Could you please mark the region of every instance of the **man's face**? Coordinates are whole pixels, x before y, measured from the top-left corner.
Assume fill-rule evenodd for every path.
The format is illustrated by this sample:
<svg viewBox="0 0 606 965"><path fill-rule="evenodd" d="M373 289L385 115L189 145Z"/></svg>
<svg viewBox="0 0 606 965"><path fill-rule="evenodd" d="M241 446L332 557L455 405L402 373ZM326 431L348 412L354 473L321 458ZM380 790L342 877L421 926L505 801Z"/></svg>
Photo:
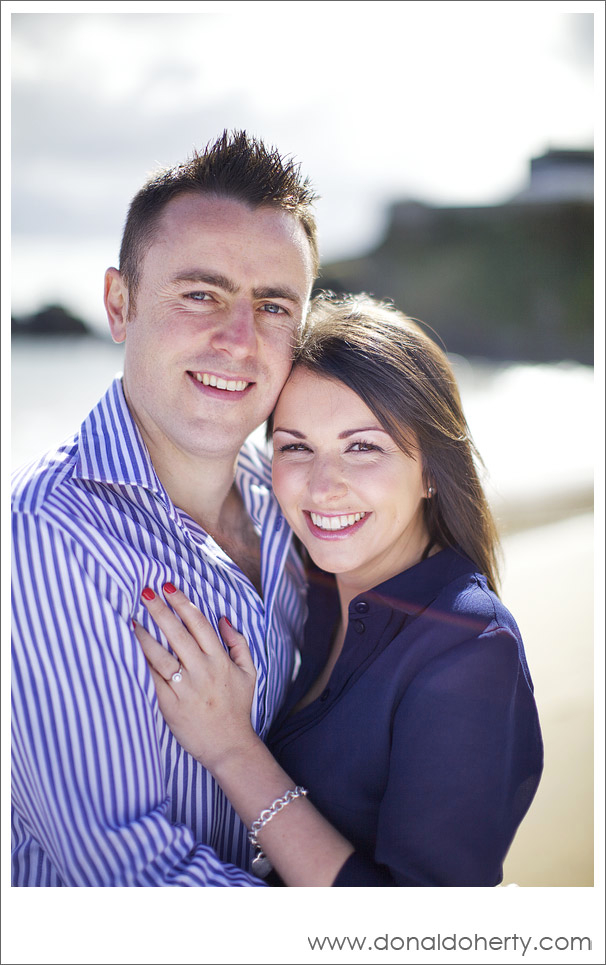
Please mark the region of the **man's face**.
<svg viewBox="0 0 606 965"><path fill-rule="evenodd" d="M267 418L289 373L293 338L307 306L313 277L310 247L302 226L291 214L268 207L254 209L230 199L183 194L167 204L155 233L155 240L143 258L135 303L126 322L128 302L124 282L114 269L106 277L106 301L114 340L125 341L124 387L127 400L153 456L234 457L247 435ZM121 301L122 311L114 311Z"/></svg>

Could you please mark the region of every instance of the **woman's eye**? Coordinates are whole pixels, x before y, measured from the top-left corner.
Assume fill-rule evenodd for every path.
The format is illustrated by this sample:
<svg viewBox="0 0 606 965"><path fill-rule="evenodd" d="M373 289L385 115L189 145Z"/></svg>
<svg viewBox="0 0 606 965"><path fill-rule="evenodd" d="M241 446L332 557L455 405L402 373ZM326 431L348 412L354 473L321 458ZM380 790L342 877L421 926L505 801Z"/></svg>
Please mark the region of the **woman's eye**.
<svg viewBox="0 0 606 965"><path fill-rule="evenodd" d="M310 451L308 447L302 443L292 443L281 446L278 450L280 453L291 452L305 452Z"/></svg>
<svg viewBox="0 0 606 965"><path fill-rule="evenodd" d="M383 451L378 445L371 443L363 441L359 441L352 444L348 449L348 451L355 452L367 452L372 451L381 452Z"/></svg>

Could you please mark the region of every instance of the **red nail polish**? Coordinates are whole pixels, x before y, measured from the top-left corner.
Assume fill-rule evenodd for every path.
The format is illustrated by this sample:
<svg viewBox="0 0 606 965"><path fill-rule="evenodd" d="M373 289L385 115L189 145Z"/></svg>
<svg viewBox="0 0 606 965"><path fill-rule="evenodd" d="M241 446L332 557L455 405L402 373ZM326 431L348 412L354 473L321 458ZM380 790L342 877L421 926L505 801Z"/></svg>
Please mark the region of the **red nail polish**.
<svg viewBox="0 0 606 965"><path fill-rule="evenodd" d="M142 592L142 597L146 600L150 601L154 599L155 595L154 591L150 588L145 588Z"/></svg>
<svg viewBox="0 0 606 965"><path fill-rule="evenodd" d="M136 629L136 623L133 619L132 621L132 625L133 629Z"/></svg>
<svg viewBox="0 0 606 965"><path fill-rule="evenodd" d="M233 626L229 619L226 617L224 617L225 622L231 627L233 628Z"/></svg>
<svg viewBox="0 0 606 965"><path fill-rule="evenodd" d="M163 589L165 593L170 594L174 593L176 592L176 588L172 583L168 582L163 585Z"/></svg>

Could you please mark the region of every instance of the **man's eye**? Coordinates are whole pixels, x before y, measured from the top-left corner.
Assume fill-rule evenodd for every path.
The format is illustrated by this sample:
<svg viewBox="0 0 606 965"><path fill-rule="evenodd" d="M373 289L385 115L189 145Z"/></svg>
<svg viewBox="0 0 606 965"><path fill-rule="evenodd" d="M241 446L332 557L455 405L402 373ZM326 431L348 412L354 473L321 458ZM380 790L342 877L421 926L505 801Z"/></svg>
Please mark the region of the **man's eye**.
<svg viewBox="0 0 606 965"><path fill-rule="evenodd" d="M197 292L192 292L186 293L184 297L190 300L199 302L211 300L212 296L207 292L195 291Z"/></svg>
<svg viewBox="0 0 606 965"><path fill-rule="evenodd" d="M273 303L267 303L261 306L261 308L264 312L271 314L288 314L287 310L283 306Z"/></svg>

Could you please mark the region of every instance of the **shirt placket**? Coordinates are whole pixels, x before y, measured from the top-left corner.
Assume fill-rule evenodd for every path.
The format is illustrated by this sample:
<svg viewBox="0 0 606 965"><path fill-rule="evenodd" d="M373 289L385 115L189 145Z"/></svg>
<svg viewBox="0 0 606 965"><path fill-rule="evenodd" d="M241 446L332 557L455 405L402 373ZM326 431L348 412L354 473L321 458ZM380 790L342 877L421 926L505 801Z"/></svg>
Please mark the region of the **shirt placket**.
<svg viewBox="0 0 606 965"><path fill-rule="evenodd" d="M265 671L265 685L259 699L259 735L266 736L270 721L270 710L275 704L271 697L275 690L285 683L279 679L283 671L283 660L278 658L277 647L291 645L289 641L281 641L273 620L274 606L291 538L291 534L267 486L255 483L248 486L242 485L242 479L237 478L247 510L259 535L261 544L261 578L263 593L264 617L264 629L263 640Z"/></svg>

